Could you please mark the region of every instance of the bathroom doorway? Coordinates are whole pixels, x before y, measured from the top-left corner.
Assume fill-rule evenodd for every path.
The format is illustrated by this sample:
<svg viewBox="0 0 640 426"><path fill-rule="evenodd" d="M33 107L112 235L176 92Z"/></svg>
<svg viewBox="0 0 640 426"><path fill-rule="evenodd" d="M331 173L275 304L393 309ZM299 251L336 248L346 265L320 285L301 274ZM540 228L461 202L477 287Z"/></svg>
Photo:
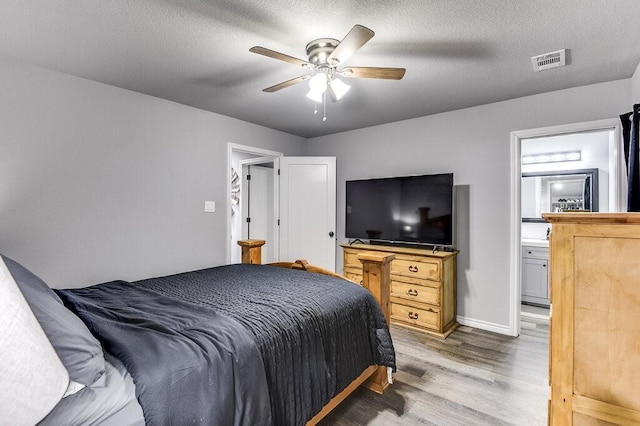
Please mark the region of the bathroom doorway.
<svg viewBox="0 0 640 426"><path fill-rule="evenodd" d="M522 191L524 187L522 181L522 173L537 167L542 171L552 171L571 168L587 168L584 164L595 164L595 168L602 169L598 185L600 198L598 211L622 211L624 204L624 194L626 187L624 180L624 169L621 144L621 128L617 118L598 121L511 132L511 174L510 267L510 335L519 336L522 310L522 284L523 274L530 274L538 280L538 287L544 287L540 282L548 273L548 256L545 264L544 251L547 231L549 225L543 221L523 222L522 209ZM523 165L523 155L545 157L541 154L567 153L576 151L585 151L580 160L564 161L533 162ZM523 239L537 247L532 253L530 264L539 268L533 272L527 269L523 270ZM582 148L586 140L598 139L600 151Z"/></svg>

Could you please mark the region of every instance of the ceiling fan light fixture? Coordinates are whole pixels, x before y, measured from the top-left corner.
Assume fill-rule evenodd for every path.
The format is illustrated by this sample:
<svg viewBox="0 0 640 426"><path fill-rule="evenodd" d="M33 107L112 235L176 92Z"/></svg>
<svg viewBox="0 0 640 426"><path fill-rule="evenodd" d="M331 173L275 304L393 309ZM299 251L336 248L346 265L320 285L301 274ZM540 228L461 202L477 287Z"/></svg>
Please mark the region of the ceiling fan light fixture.
<svg viewBox="0 0 640 426"><path fill-rule="evenodd" d="M323 121L326 121L327 95L334 101L341 100L351 87L336 77L401 80L406 70L402 68L362 67L350 67L338 69L343 64L359 49L371 39L375 33L371 30L361 25L356 24L342 40L331 38L322 38L313 40L306 45L307 61L259 46L255 46L249 49L251 52L296 65L312 72L312 75L305 75L294 78L262 90L271 93L294 85L309 79L309 92L305 95L315 103L314 115L317 111L318 103L323 104Z"/></svg>
<svg viewBox="0 0 640 426"><path fill-rule="evenodd" d="M328 81L327 74L319 72L309 79L309 87L311 91L316 91L322 94L326 90Z"/></svg>
<svg viewBox="0 0 640 426"><path fill-rule="evenodd" d="M328 83L334 96L335 100L340 100L349 90L351 87L339 79L335 78Z"/></svg>
<svg viewBox="0 0 640 426"><path fill-rule="evenodd" d="M312 89L310 89L308 93L307 92L306 97L314 101L314 102L321 103L323 102L323 97L324 91L316 91Z"/></svg>
<svg viewBox="0 0 640 426"><path fill-rule="evenodd" d="M310 89L306 96L310 99L316 102L321 103L323 102L323 95L327 89L328 77L325 73L319 72L309 79L309 87Z"/></svg>

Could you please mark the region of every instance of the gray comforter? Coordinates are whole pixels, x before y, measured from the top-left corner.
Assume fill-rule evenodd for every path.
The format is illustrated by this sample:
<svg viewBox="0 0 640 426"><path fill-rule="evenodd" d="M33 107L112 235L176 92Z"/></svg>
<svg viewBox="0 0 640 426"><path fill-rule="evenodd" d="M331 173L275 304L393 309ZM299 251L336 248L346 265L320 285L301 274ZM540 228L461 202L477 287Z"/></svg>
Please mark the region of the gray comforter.
<svg viewBox="0 0 640 426"><path fill-rule="evenodd" d="M113 282L82 289L60 291L61 295L102 341L108 350L120 358L134 377L137 395L149 424L264 425L302 425L368 366L374 364L395 367L395 355L386 323L379 307L369 292L358 286L336 278L261 265L230 265L131 283Z"/></svg>

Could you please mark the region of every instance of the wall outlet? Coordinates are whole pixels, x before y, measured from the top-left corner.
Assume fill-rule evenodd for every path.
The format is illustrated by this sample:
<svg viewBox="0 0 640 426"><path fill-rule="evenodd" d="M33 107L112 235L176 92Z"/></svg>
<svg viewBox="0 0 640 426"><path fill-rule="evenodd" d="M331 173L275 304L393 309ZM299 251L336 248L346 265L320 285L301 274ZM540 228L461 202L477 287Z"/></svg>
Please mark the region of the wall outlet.
<svg viewBox="0 0 640 426"><path fill-rule="evenodd" d="M204 211L207 212L215 212L215 201L205 201L204 207Z"/></svg>

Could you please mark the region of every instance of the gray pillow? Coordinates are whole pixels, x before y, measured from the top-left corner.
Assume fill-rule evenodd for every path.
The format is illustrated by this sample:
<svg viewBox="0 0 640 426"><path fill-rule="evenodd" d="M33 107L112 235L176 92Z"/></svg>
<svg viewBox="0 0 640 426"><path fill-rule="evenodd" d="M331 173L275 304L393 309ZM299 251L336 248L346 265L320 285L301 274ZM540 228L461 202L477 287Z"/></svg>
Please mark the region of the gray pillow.
<svg viewBox="0 0 640 426"><path fill-rule="evenodd" d="M120 426L127 425L139 425L144 426L144 417L141 408L136 399L133 380L123 364L116 358L105 352L106 368L104 384L98 387L94 385L86 387L74 394L63 398L53 409L37 426L83 425L116 425ZM126 416L128 413L131 417Z"/></svg>
<svg viewBox="0 0 640 426"><path fill-rule="evenodd" d="M18 263L2 255L4 261L34 314L69 374L70 379L84 385L90 385L97 381L103 374L105 370L105 362L101 345L77 316L65 307L60 299L47 284L31 272Z"/></svg>

